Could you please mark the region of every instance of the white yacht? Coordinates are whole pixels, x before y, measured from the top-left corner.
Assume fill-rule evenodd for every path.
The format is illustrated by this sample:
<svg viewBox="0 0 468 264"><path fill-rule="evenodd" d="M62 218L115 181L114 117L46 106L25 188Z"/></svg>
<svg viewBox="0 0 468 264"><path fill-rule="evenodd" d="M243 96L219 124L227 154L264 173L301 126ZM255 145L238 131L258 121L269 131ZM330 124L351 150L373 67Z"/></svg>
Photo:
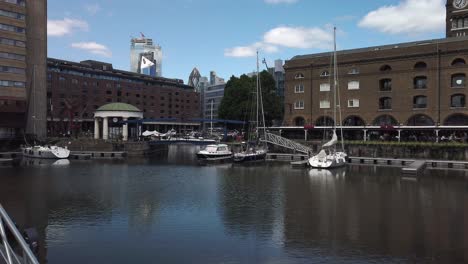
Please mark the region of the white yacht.
<svg viewBox="0 0 468 264"><path fill-rule="evenodd" d="M332 131L333 131L332 139L328 142L323 145L321 151L316 155L309 158L308 162L311 167L316 168L332 168L341 167L346 165L346 159L347 155L344 151L343 135L342 126L340 131L341 133L341 151L337 151L338 137L336 133L337 108L339 111L339 122L341 125L341 107L338 89L339 89L338 82L337 67L336 44L336 27L334 30L334 41L333 64L334 68L333 73L334 78L333 81L333 88L332 92L333 98L333 127Z"/></svg>
<svg viewBox="0 0 468 264"><path fill-rule="evenodd" d="M223 160L227 160L231 159L233 155L232 151L230 151L228 146L225 144L218 144L216 145L210 145L206 146L206 148L202 150L197 153L197 158L202 160L213 161L219 160L219 161Z"/></svg>
<svg viewBox="0 0 468 264"><path fill-rule="evenodd" d="M26 147L22 148L22 153L24 157L34 158L53 159L66 159L68 158L70 154L70 150L66 148L64 148L56 146L35 146L31 147Z"/></svg>

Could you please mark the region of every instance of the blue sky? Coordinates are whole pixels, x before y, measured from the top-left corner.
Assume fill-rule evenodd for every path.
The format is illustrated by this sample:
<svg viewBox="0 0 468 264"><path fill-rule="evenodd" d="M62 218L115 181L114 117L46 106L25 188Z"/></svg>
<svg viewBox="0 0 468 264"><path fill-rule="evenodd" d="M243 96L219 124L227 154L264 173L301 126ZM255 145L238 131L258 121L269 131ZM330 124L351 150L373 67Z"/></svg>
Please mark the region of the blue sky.
<svg viewBox="0 0 468 264"><path fill-rule="evenodd" d="M331 50L332 32L333 24L339 29L337 40L339 49L347 49L418 40L444 37L445 14L444 0L254 0L136 0L132 1L116 0L82 0L78 1L48 0L48 53L49 57L75 61L90 59L111 62L116 69L129 70L129 46L131 36L139 36L141 31L163 47L163 77L182 79L186 82L193 67L197 67L204 76L208 76L210 70L215 70L218 75L227 79L231 76L253 71L256 67L254 53L256 49L260 50L260 56L266 58L271 66L275 59L287 60L297 55L327 51Z"/></svg>

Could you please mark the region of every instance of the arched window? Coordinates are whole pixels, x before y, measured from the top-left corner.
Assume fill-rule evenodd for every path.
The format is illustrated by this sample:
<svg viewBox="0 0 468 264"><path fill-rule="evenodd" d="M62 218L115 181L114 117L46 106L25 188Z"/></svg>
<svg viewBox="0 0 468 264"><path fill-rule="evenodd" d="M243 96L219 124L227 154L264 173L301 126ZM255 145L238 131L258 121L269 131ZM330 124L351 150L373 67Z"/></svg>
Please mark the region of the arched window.
<svg viewBox="0 0 468 264"><path fill-rule="evenodd" d="M452 61L451 65L454 66L466 65L466 61L464 59L460 58L456 58L456 59Z"/></svg>
<svg viewBox="0 0 468 264"><path fill-rule="evenodd" d="M413 97L413 108L416 109L422 109L427 108L427 97L425 96L419 95L421 96L417 96Z"/></svg>
<svg viewBox="0 0 468 264"><path fill-rule="evenodd" d="M325 116L321 116L323 117L320 117L316 120L315 125L318 126L332 126L334 125L334 121L331 117Z"/></svg>
<svg viewBox="0 0 468 264"><path fill-rule="evenodd" d="M452 75L451 80L451 85L454 89L455 88L465 87L465 83L466 75L463 73L460 73Z"/></svg>
<svg viewBox="0 0 468 264"><path fill-rule="evenodd" d="M458 108L465 107L465 95L463 94L456 94L451 96L451 107Z"/></svg>
<svg viewBox="0 0 468 264"><path fill-rule="evenodd" d="M365 126L365 122L364 121L361 117L357 116L348 116L343 122L343 126Z"/></svg>
<svg viewBox="0 0 468 264"><path fill-rule="evenodd" d="M330 75L329 71L326 70L324 71L320 74L320 77L326 77L330 76Z"/></svg>
<svg viewBox="0 0 468 264"><path fill-rule="evenodd" d="M418 114L413 116L408 119L407 124L409 126L431 126L435 125L435 122L429 116L422 114Z"/></svg>
<svg viewBox="0 0 468 264"><path fill-rule="evenodd" d="M383 115L379 116L374 120L373 125L378 126L385 126L390 125L394 126L398 125L398 123L396 119L390 115Z"/></svg>
<svg viewBox="0 0 468 264"><path fill-rule="evenodd" d="M425 76L418 76L414 78L414 89L426 89L427 87L427 77Z"/></svg>
<svg viewBox="0 0 468 264"><path fill-rule="evenodd" d="M384 65L380 67L380 71L385 72L391 71L392 69L393 68L389 65Z"/></svg>
<svg viewBox="0 0 468 264"><path fill-rule="evenodd" d="M460 114L460 113L458 114L454 114L446 118L445 122L444 120L444 125L447 126L468 126L468 116L464 114Z"/></svg>
<svg viewBox="0 0 468 264"><path fill-rule="evenodd" d="M382 110L391 110L392 108L392 98L388 97L383 97L379 99L379 109Z"/></svg>
<svg viewBox="0 0 468 264"><path fill-rule="evenodd" d="M414 66L415 69L420 70L425 69L427 68L427 64L424 62L417 62Z"/></svg>
<svg viewBox="0 0 468 264"><path fill-rule="evenodd" d="M304 118L299 116L300 117L296 117L294 120L295 127L296 126L301 126L301 127L305 125L305 120Z"/></svg>
<svg viewBox="0 0 468 264"><path fill-rule="evenodd" d="M304 74L300 73L298 73L295 75L295 79L301 79L305 78Z"/></svg>
<svg viewBox="0 0 468 264"><path fill-rule="evenodd" d="M392 89L392 80L390 79L382 79L382 81L381 79L379 83L380 85L380 91L391 91Z"/></svg>

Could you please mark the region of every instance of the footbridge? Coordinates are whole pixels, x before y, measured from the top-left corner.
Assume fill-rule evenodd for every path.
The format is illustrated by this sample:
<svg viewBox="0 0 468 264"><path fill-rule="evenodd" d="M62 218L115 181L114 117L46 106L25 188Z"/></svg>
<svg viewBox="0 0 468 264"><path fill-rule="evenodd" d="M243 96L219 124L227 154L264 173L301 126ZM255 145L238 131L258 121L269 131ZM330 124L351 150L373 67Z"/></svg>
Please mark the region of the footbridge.
<svg viewBox="0 0 468 264"><path fill-rule="evenodd" d="M304 154L308 155L311 153L312 149L308 147L298 143L294 141L271 133L266 133L266 139L262 139L263 142L265 142L278 146L292 150L296 152L304 153Z"/></svg>

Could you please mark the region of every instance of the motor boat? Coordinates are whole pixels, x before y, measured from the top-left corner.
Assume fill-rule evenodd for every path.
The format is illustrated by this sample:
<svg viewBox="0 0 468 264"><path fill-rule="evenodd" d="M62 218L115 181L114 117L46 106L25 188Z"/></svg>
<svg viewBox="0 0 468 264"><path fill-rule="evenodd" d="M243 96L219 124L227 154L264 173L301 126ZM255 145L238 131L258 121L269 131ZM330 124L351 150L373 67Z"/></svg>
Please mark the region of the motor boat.
<svg viewBox="0 0 468 264"><path fill-rule="evenodd" d="M234 154L234 162L238 163L247 162L258 161L262 161L266 159L266 156L268 151L266 149L262 148L250 148L248 150Z"/></svg>
<svg viewBox="0 0 468 264"><path fill-rule="evenodd" d="M232 152L226 144L218 144L216 145L209 145L205 148L197 153L197 158L201 160L213 161L220 160L218 161L224 160L228 160L232 158L233 154Z"/></svg>

